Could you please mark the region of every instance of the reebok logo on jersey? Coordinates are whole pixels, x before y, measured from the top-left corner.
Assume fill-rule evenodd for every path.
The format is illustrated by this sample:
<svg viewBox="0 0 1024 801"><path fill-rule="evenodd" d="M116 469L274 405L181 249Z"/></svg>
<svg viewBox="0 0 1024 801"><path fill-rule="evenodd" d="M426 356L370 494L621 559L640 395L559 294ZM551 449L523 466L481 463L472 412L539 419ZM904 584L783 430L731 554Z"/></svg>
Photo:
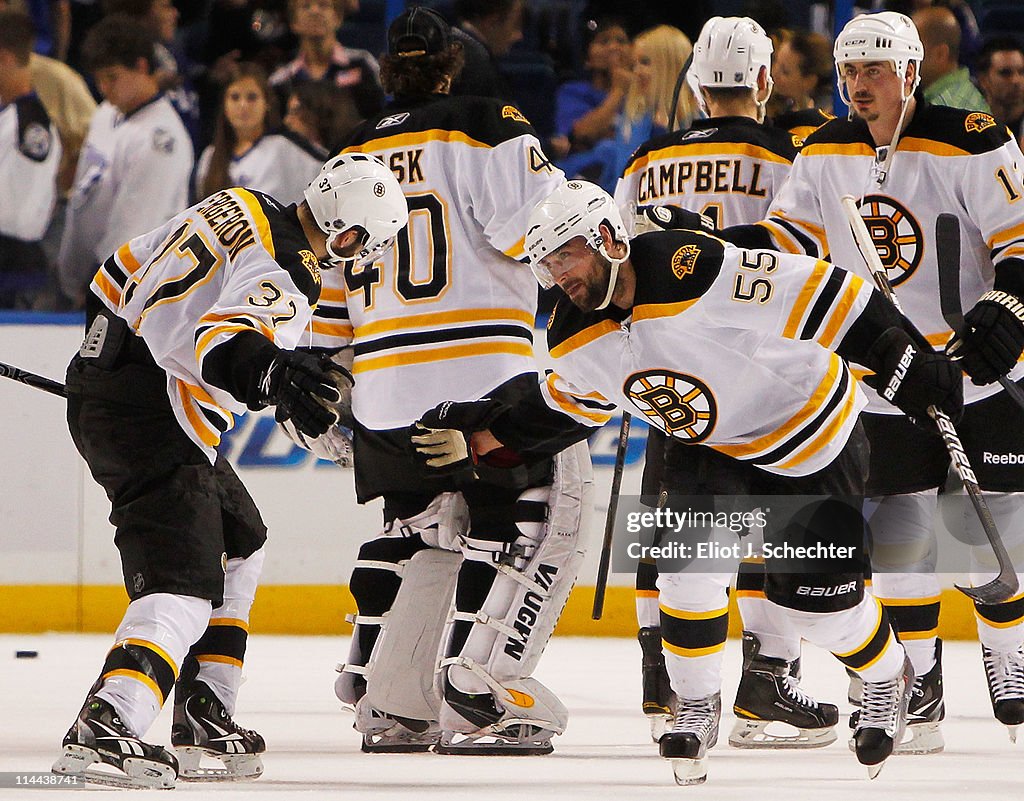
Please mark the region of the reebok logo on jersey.
<svg viewBox="0 0 1024 801"><path fill-rule="evenodd" d="M965 128L967 132L974 133L979 133L996 125L994 118L991 115L979 112L975 112L968 115L965 121Z"/></svg>
<svg viewBox="0 0 1024 801"><path fill-rule="evenodd" d="M900 359L893 374L890 378L888 383L883 393L883 397L888 401L892 402L901 385L912 362L916 352L912 345L907 345L905 350Z"/></svg>
<svg viewBox="0 0 1024 801"><path fill-rule="evenodd" d="M983 464L1002 464L1004 465L1011 464L1015 465L1020 464L1024 465L1024 453L993 453L988 451L984 451L982 457Z"/></svg>
<svg viewBox="0 0 1024 801"><path fill-rule="evenodd" d="M377 130L402 124L404 122L409 118L410 114L407 112L383 117L374 128Z"/></svg>
<svg viewBox="0 0 1024 801"><path fill-rule="evenodd" d="M708 138L718 131L717 127L704 129L692 130L681 137L682 142L683 141Z"/></svg>
<svg viewBox="0 0 1024 801"><path fill-rule="evenodd" d="M687 275L691 275L694 271L696 263L700 255L701 251L699 247L695 245L689 244L678 249L673 255L671 261L671 268L674 274L679 280L683 280Z"/></svg>

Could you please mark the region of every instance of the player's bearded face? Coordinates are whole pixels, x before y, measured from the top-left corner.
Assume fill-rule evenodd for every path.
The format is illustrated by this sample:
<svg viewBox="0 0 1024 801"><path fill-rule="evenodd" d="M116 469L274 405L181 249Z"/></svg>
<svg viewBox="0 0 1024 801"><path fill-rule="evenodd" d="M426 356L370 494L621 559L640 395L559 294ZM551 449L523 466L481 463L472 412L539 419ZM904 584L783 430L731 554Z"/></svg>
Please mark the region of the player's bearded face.
<svg viewBox="0 0 1024 801"><path fill-rule="evenodd" d="M869 124L891 116L893 124L900 113L902 105L901 80L890 62L852 62L843 65L843 76L854 114Z"/></svg>
<svg viewBox="0 0 1024 801"><path fill-rule="evenodd" d="M595 310L604 299L607 292L611 271L611 263L587 243L583 237L576 237L544 258L541 263L548 271L555 282L578 308L587 312Z"/></svg>

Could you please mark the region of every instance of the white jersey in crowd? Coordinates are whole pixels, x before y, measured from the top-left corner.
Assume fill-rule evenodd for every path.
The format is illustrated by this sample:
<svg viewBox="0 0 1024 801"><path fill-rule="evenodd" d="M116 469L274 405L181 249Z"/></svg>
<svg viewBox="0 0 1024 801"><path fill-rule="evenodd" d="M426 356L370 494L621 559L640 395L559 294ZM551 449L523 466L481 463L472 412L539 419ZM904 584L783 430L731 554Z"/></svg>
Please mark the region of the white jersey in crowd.
<svg viewBox="0 0 1024 801"><path fill-rule="evenodd" d="M84 289L97 266L124 241L156 227L188 205L188 188L194 157L190 138L179 116L165 96L160 94L127 116L108 102L101 103L93 116L78 164L58 261L62 289L73 298Z"/></svg>
<svg viewBox="0 0 1024 801"><path fill-rule="evenodd" d="M231 158L227 175L232 186L243 186L263 192L284 203L298 203L302 201L304 191L312 179L316 177L329 154L325 150L287 132L265 134L243 154ZM202 188L214 149L212 145L204 149L197 164L193 188L193 197L201 197L207 194Z"/></svg>
<svg viewBox="0 0 1024 801"><path fill-rule="evenodd" d="M616 187L614 198L628 226L632 226L634 206L668 204L679 205L708 215L718 227L750 223L763 218L772 199L787 177L800 142L790 132L760 124L748 117L718 117L695 122L687 131L665 134L649 140L634 153Z"/></svg>
<svg viewBox="0 0 1024 801"><path fill-rule="evenodd" d="M325 287L313 328L319 344L329 347L353 346L355 387L353 401L355 418L366 428L382 430L406 427L443 400L476 400L511 377L536 370L532 343L537 294L537 283L525 262L523 234L530 210L565 179L546 159L533 129L515 107L484 97L430 98L426 104L390 107L384 116L364 123L344 152L375 153L388 164L402 185L411 211L408 228L399 235L395 248L381 260L359 271L347 266L343 276L325 274Z"/></svg>
<svg viewBox="0 0 1024 801"><path fill-rule="evenodd" d="M219 192L178 214L163 225L124 244L101 265L90 286L91 292L145 341L156 363L168 374L167 392L177 420L185 432L213 461L221 435L235 424L233 415L247 411L244 404L208 378L230 367L211 355L240 332L257 331L281 348L294 349L309 324L321 288L318 263L291 207L285 209L263 193L237 188Z"/></svg>
<svg viewBox="0 0 1024 801"><path fill-rule="evenodd" d="M941 349L951 335L940 308L935 233L936 215L947 212L958 216L961 232L960 285L963 310L969 310L994 283L994 265L1005 259L1024 257L1024 190L1020 172L1024 159L1017 144L988 114L920 104L901 138L887 177L880 188L875 178L876 151L864 122L834 119L810 136L794 164L789 180L773 201L767 220L763 222L775 244L784 250L822 256L871 280L841 207L840 198L847 193L861 198L861 212L905 313L932 344ZM978 387L965 378L965 403L971 403L1000 391L999 384ZM868 388L870 412L893 414L900 412ZM1024 377L1024 369L1019 365L1010 377Z"/></svg>
<svg viewBox="0 0 1024 801"><path fill-rule="evenodd" d="M829 465L844 447L867 400L844 362L834 351L868 304L873 288L860 278L820 260L760 250L744 250L697 231L680 230L645 234L633 240L631 258L638 280L630 319L614 308L584 314L563 297L556 306L549 325L548 344L555 370L540 389L547 405L591 426L603 423L599 403L609 401L682 441L704 444L734 458L752 462L768 472L790 476L808 475Z"/></svg>
<svg viewBox="0 0 1024 801"><path fill-rule="evenodd" d="M36 95L32 93L16 100L0 109L0 186L4 199L0 206L0 235L27 242L35 242L41 239L50 220L56 196L56 176L62 153L61 143L56 129ZM2 269L14 265L0 265Z"/></svg>

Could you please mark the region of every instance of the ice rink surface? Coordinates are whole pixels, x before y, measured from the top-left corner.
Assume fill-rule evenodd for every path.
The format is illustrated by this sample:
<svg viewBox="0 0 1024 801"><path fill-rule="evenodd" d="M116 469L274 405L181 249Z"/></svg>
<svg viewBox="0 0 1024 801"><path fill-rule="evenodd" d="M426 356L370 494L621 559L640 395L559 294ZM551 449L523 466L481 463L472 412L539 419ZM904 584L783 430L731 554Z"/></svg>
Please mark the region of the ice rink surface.
<svg viewBox="0 0 1024 801"><path fill-rule="evenodd" d="M977 642L945 644L946 751L939 755L890 758L879 778L871 782L846 745L846 675L835 658L804 645L804 686L820 698L841 704L840 740L826 748L802 752L740 751L726 744L733 716L724 714L720 744L711 752L708 783L700 786L676 787L669 765L658 756L639 708L639 648L634 640L606 638L554 638L536 675L562 697L570 711L570 725L551 756L514 758L361 754L351 715L341 709L333 694L334 666L347 651L347 642L339 638L251 636L237 721L262 733L268 744L264 776L251 784L179 784L173 792L194 799L250 798L254 801L312 798L425 801L447 799L482 801L531 801L535 799L647 799L689 796L707 799L785 801L812 799L816 801L1015 799L1024 798L1024 727L1018 745L1010 745L1006 729L992 718ZM0 635L0 772L48 771L65 733L111 642L108 635ZM85 790L0 789L0 798L81 798L83 792L130 793L130 798L168 793L91 787ZM722 705L730 710L740 665L740 642L729 641ZM168 743L169 709L165 709L146 740ZM15 650L38 650L36 659L15 659Z"/></svg>

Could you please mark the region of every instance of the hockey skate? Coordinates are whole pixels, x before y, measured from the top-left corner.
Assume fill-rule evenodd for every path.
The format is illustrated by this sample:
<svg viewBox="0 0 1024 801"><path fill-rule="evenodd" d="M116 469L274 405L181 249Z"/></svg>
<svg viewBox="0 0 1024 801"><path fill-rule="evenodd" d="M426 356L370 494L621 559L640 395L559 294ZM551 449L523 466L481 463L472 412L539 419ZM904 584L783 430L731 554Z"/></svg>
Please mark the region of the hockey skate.
<svg viewBox="0 0 1024 801"><path fill-rule="evenodd" d="M669 728L673 720L676 707L676 699L671 687L663 653L660 627L645 627L638 630L638 638L642 651L642 708L649 721L652 739L656 742Z"/></svg>
<svg viewBox="0 0 1024 801"><path fill-rule="evenodd" d="M997 720L1007 726L1011 742L1016 743L1018 726L1024 722L1024 646L1012 652L997 652L982 645L983 661L989 692L994 714Z"/></svg>
<svg viewBox="0 0 1024 801"><path fill-rule="evenodd" d="M895 746L903 737L914 678L913 669L909 659L905 657L903 670L899 676L887 681L863 683L862 706L856 728L853 735L854 751L859 762L867 767L869 778L874 779L880 773L885 761L893 752Z"/></svg>
<svg viewBox="0 0 1024 801"><path fill-rule="evenodd" d="M721 711L720 692L702 699L678 699L678 707L672 728L659 739L659 754L671 762L676 783L683 786L700 784L706 781L707 775L706 752L717 743Z"/></svg>
<svg viewBox="0 0 1024 801"><path fill-rule="evenodd" d="M507 682L501 690L504 703L499 702L492 693L464 693L454 687L446 676L444 694L446 699L441 712L441 739L434 752L441 754L506 756L550 754L553 750L552 737L563 732L567 723L567 710L554 694L536 679L528 678Z"/></svg>
<svg viewBox="0 0 1024 801"><path fill-rule="evenodd" d="M368 703L365 695L355 705L356 720L354 726L362 735L361 750L365 753L420 753L430 751L440 740L440 730L437 722L411 719L385 713L375 708Z"/></svg>
<svg viewBox="0 0 1024 801"><path fill-rule="evenodd" d="M733 709L737 719L729 738L730 745L739 748L814 748L827 746L836 740L835 726L838 721L838 709L835 705L820 703L803 691L793 673L793 662L759 655L760 644L756 636L744 631L744 666Z"/></svg>
<svg viewBox="0 0 1024 801"><path fill-rule="evenodd" d="M51 768L54 773L81 776L86 782L130 789L173 789L178 772L177 759L164 747L145 743L129 731L111 705L105 700L96 696L90 696L63 741L63 751Z"/></svg>
<svg viewBox="0 0 1024 801"><path fill-rule="evenodd" d="M266 750L263 737L254 731L242 728L235 723L213 691L202 680L189 684L188 690L176 690L171 737L171 741L180 762L180 778L184 781L224 781L256 779L264 772L260 754ZM220 765L206 768L200 764L204 755L219 761Z"/></svg>

